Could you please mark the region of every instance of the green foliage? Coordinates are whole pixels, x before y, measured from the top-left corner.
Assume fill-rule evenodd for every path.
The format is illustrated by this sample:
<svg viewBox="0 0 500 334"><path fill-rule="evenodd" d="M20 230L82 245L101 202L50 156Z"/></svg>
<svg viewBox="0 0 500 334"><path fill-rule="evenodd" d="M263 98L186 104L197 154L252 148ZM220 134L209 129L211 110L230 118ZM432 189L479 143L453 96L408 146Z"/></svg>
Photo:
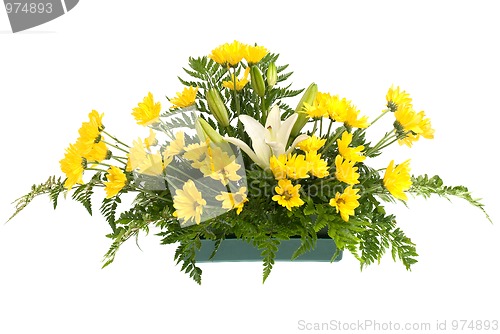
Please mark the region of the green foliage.
<svg viewBox="0 0 500 334"><path fill-rule="evenodd" d="M422 176L412 177L412 186L409 192L415 195L421 196L425 198L429 198L431 194L435 194L446 199L450 200L450 197L456 197L464 199L472 205L480 209L485 215L488 221L493 222L485 210L483 205L480 201L480 199L473 198L469 190L464 186L444 186L442 179L438 176L429 177L426 175L420 175Z"/></svg>
<svg viewBox="0 0 500 334"><path fill-rule="evenodd" d="M64 191L64 183L59 176L57 179L56 176L50 176L46 182L37 185L35 184L31 187L31 191L25 195L17 199L12 203L15 207L15 211L8 220L9 221L19 214L30 203L31 203L34 198L40 195L48 194L51 201L52 201L54 209L56 209L58 202L58 198L60 194Z"/></svg>

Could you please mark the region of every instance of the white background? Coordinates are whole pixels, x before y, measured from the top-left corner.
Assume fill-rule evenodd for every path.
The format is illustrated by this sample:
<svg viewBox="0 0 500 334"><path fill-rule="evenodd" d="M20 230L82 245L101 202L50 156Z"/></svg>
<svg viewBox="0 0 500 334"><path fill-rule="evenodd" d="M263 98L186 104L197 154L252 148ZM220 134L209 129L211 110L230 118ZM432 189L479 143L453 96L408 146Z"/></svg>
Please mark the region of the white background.
<svg viewBox="0 0 500 334"><path fill-rule="evenodd" d="M453 319L500 320L499 253L498 165L492 160L497 157L500 72L498 42L500 23L494 1L350 1L244 1L110 1L82 0L74 9L61 18L23 33L11 34L6 13L0 9L0 141L1 145L0 256L0 333L267 333L297 333L299 320L314 322L373 320L381 322L425 322L448 321L449 330ZM358 262L348 253L340 263L277 263L265 286L261 284L261 263L203 264L203 284L199 287L173 264L174 247L160 246L158 236L140 237L141 252L132 241L124 246L113 265L101 271L101 256L107 251L109 227L98 213L91 218L77 202L61 201L59 210L53 211L47 198L38 198L13 221L3 224L12 212L11 201L27 192L31 185L59 172L59 162L68 143L76 140L78 127L92 109L104 112L107 129L128 141L147 133L135 124L129 112L150 91L168 107L165 95L172 96L183 87L176 79L189 56L207 55L214 46L236 39L246 43L256 42L281 55L281 63L290 63L296 89L315 81L321 90L348 97L372 120L384 108L386 91L393 82L411 93L416 108L425 110L436 130L436 139L418 142L412 149L396 146L374 163L384 165L394 158L398 163L411 157L413 173L440 174L448 185L465 184L484 202L495 224L490 224L479 211L462 200L410 199L408 209L401 205L387 209L397 214L401 227L418 244L419 261L410 273L388 256L379 264L360 272ZM389 118L379 125L391 126Z"/></svg>

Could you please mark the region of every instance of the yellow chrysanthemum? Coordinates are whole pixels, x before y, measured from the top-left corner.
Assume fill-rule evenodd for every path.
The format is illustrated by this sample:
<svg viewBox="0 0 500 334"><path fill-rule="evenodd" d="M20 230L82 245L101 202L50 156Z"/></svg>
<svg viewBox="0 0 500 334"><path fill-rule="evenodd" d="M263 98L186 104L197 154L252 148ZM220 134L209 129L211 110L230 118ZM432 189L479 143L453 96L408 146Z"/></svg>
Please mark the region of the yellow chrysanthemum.
<svg viewBox="0 0 500 334"><path fill-rule="evenodd" d="M412 131L408 132L404 138L398 140L399 145L405 145L412 148L412 143L418 141L421 136L427 139L434 139L434 130L431 125L430 119L426 118L423 110L417 114L417 119L420 118L420 123L419 121L418 127L423 132L419 133L413 133Z"/></svg>
<svg viewBox="0 0 500 334"><path fill-rule="evenodd" d="M151 128L149 131L149 135L148 137L144 139L144 143L147 149L149 150L151 146L155 146L158 144L158 140L156 138L156 134Z"/></svg>
<svg viewBox="0 0 500 334"><path fill-rule="evenodd" d="M176 210L175 215L177 218L182 220L181 225L193 220L196 224L200 224L204 206L208 203L202 198L202 194L197 188L195 184L192 180L188 180L184 185L182 189L177 189L176 194L173 198L173 205Z"/></svg>
<svg viewBox="0 0 500 334"><path fill-rule="evenodd" d="M184 88L182 92L177 92L175 97L169 100L172 105L169 109L178 108L185 108L190 106L194 104L195 103L196 95L197 95L198 87L193 87L189 86Z"/></svg>
<svg viewBox="0 0 500 334"><path fill-rule="evenodd" d="M276 195L272 196L272 200L278 202L278 204L287 208L290 212L293 207L298 207L304 204L304 201L300 199L299 190L301 186L300 184L294 186L290 180L284 179L278 181L278 185L275 189Z"/></svg>
<svg viewBox="0 0 500 334"><path fill-rule="evenodd" d="M104 182L105 186L106 198L110 198L115 196L123 189L126 184L127 180L126 176L120 168L112 166L108 169L108 173L106 175L108 182Z"/></svg>
<svg viewBox="0 0 500 334"><path fill-rule="evenodd" d="M104 130L104 126L102 120L104 114L99 114L96 110L92 110L91 114L90 112L89 115L89 123L99 131L103 131Z"/></svg>
<svg viewBox="0 0 500 334"><path fill-rule="evenodd" d="M202 167L203 163L203 162L206 158L208 154L207 148L207 144L203 142L198 143L190 144L184 148L185 153L183 154L183 158L189 160L193 162L191 166L198 169Z"/></svg>
<svg viewBox="0 0 500 334"><path fill-rule="evenodd" d="M335 159L335 163L336 169L335 175L338 180L346 183L350 185L358 184L359 182L358 177L359 179L360 174L355 172L358 170L358 167L354 167L355 162L344 160L341 155L337 155Z"/></svg>
<svg viewBox="0 0 500 334"><path fill-rule="evenodd" d="M305 155L299 154L288 154L286 165L287 169L287 177L295 180L298 179L308 178L309 168L309 163L305 160Z"/></svg>
<svg viewBox="0 0 500 334"><path fill-rule="evenodd" d="M297 179L308 178L310 169L309 163L306 160L305 155L299 154L300 155L288 153L288 155L284 154L279 156L280 157L272 156L270 159L270 168L274 175L276 180L286 179L284 178Z"/></svg>
<svg viewBox="0 0 500 334"><path fill-rule="evenodd" d="M265 47L261 46L256 46L246 45L245 48L245 52L244 57L249 64L254 64L258 63L261 59L267 55L268 51Z"/></svg>
<svg viewBox="0 0 500 334"><path fill-rule="evenodd" d="M326 139L321 139L313 135L307 139L302 141L298 143L297 147L301 150L305 152L316 152L323 147L326 142Z"/></svg>
<svg viewBox="0 0 500 334"><path fill-rule="evenodd" d="M411 99L409 94L405 91L401 91L399 86L395 88L392 85L389 89L387 95L386 93L387 107L393 112L398 111L398 107L407 106L411 106L412 102L412 99Z"/></svg>
<svg viewBox="0 0 500 334"><path fill-rule="evenodd" d="M247 67L244 72L242 79L235 78L234 74L231 75L232 80L228 81L223 81L222 85L226 88L231 89L229 90L234 90L236 85L236 90L239 91L243 89L249 81L248 78L250 71L250 67ZM235 82L236 79L236 83Z"/></svg>
<svg viewBox="0 0 500 334"><path fill-rule="evenodd" d="M128 153L127 156L127 163L125 168L126 172L132 172L133 170L130 157L130 153Z"/></svg>
<svg viewBox="0 0 500 334"><path fill-rule="evenodd" d="M246 48L245 44L243 44L235 40L231 43L226 43L217 47L217 48L213 49L209 57L216 62L224 66L235 66L245 57L246 53Z"/></svg>
<svg viewBox="0 0 500 334"><path fill-rule="evenodd" d="M83 157L89 162L97 162L97 163L101 162L107 158L108 154L108 150L107 146L103 140L103 139L97 143L94 143L91 148L90 151L84 152ZM81 144L78 141L77 145Z"/></svg>
<svg viewBox="0 0 500 334"><path fill-rule="evenodd" d="M82 180L84 169L86 162L82 157L78 149L74 144L70 144L66 151L64 158L60 162L60 166L63 173L65 173L67 178L64 184L65 189L70 189L76 184L82 184L84 180Z"/></svg>
<svg viewBox="0 0 500 334"><path fill-rule="evenodd" d="M239 215L243 209L244 203L248 202L247 193L247 187L242 187L235 193L221 192L221 194L216 196L217 201L222 201L222 208L228 210L237 209L237 215Z"/></svg>
<svg viewBox="0 0 500 334"><path fill-rule="evenodd" d="M78 149L79 149L82 156L88 155L95 143L101 141L101 135L98 127L90 122L84 122L78 131L79 133L79 137L77 141L78 145Z"/></svg>
<svg viewBox="0 0 500 334"><path fill-rule="evenodd" d="M240 164L236 163L234 155L229 155L216 145L206 145L207 151L204 160L199 162L198 167L204 176L208 176L215 180L219 180L223 185L227 185L231 181L235 182L240 180L241 176L236 173L240 170L241 166Z"/></svg>
<svg viewBox="0 0 500 334"><path fill-rule="evenodd" d="M312 104L304 103L304 112L311 118L317 118L328 117L329 112L331 108L332 97L329 93L318 92Z"/></svg>
<svg viewBox="0 0 500 334"><path fill-rule="evenodd" d="M184 150L185 146L185 138L184 133L183 131L179 131L175 133L175 140L174 140L168 145L163 153L164 160L165 164L165 166L169 165L175 155L181 154Z"/></svg>
<svg viewBox="0 0 500 334"><path fill-rule="evenodd" d="M332 206L336 208L337 213L340 212L342 219L347 222L349 220L349 216L354 216L354 211L359 205L358 199L360 198L360 195L357 195L359 189L353 189L352 186L348 186L341 195L339 192L336 193L335 198L332 198L329 203Z"/></svg>
<svg viewBox="0 0 500 334"><path fill-rule="evenodd" d="M337 140L339 152L344 159L355 162L360 162L364 161L366 157L360 153L364 150L364 146L359 146L355 148L349 147L352 141L353 135L346 131L342 135L341 139Z"/></svg>
<svg viewBox="0 0 500 334"><path fill-rule="evenodd" d="M394 168L394 160L391 161L386 170L383 181L385 188L395 197L402 200L407 200L407 195L403 192L410 188L412 184L409 165L410 161L409 159Z"/></svg>
<svg viewBox="0 0 500 334"><path fill-rule="evenodd" d="M130 166L131 169L137 171L138 173L153 176L158 176L162 174L166 165L163 162L162 156L159 152L151 153L146 151L145 145L140 138L132 143L133 145L129 152Z"/></svg>
<svg viewBox="0 0 500 334"><path fill-rule="evenodd" d="M283 154L277 157L273 155L270 159L270 168L276 180L286 179L287 175L287 168L286 164L287 160L287 154Z"/></svg>
<svg viewBox="0 0 500 334"><path fill-rule="evenodd" d="M161 102L155 102L153 96L151 92L149 92L148 95L144 98L142 102L138 103L138 107L134 108L132 114L136 120L137 124L145 126L153 124L158 122L161 110Z"/></svg>
<svg viewBox="0 0 500 334"><path fill-rule="evenodd" d="M321 154L318 154L316 151L306 152L306 161L309 165L309 170L312 175L319 178L323 178L329 175L329 171L328 170L329 168L326 161L322 159L321 158Z"/></svg>
<svg viewBox="0 0 500 334"><path fill-rule="evenodd" d="M416 113L411 105L405 105L399 107L394 113L398 126L405 132L411 132L415 135L420 134L424 131L421 127L423 123L423 113Z"/></svg>

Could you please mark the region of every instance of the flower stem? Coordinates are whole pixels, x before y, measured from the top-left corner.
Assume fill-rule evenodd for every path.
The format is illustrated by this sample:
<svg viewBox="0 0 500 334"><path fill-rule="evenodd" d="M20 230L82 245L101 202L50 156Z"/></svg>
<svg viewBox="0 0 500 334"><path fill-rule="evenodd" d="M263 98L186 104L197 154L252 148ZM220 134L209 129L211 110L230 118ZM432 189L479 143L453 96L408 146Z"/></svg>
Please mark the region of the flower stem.
<svg viewBox="0 0 500 334"><path fill-rule="evenodd" d="M107 132L103 130L104 135L105 134L114 140L118 143L128 148L130 148L130 146L121 141Z"/></svg>
<svg viewBox="0 0 500 334"><path fill-rule="evenodd" d="M363 130L365 130L371 126L384 116L386 114L391 110L387 109L385 110L383 110L381 114L372 122L368 125L368 127Z"/></svg>
<svg viewBox="0 0 500 334"><path fill-rule="evenodd" d="M107 145L113 147L123 152L128 154L129 152L126 150L116 145L110 143L106 141L102 141Z"/></svg>

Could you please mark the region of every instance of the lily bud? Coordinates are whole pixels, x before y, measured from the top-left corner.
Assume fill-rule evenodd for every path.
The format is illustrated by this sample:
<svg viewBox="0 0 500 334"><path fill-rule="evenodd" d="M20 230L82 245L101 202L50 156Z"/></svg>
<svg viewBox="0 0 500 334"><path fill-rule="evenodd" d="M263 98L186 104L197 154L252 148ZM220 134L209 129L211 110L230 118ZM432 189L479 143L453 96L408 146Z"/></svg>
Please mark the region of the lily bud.
<svg viewBox="0 0 500 334"><path fill-rule="evenodd" d="M272 62L269 66L267 70L267 82L269 87L273 87L277 82L278 77L277 76L277 68L274 62Z"/></svg>
<svg viewBox="0 0 500 334"><path fill-rule="evenodd" d="M199 137L201 141L206 141L207 138L213 143L218 146L223 150L229 153L233 152L230 146L218 132L212 128L209 123L200 117L196 121L195 127Z"/></svg>
<svg viewBox="0 0 500 334"><path fill-rule="evenodd" d="M318 92L318 87L316 83L312 83L307 89L304 93L296 108L295 113L298 113L298 117L296 122L291 131L292 137L296 137L307 122L307 115L301 111L304 109L304 103L308 103L308 104L312 105L315 99Z"/></svg>
<svg viewBox="0 0 500 334"><path fill-rule="evenodd" d="M262 73L258 67L256 66L252 66L250 72L251 80L251 84L253 89L257 94L258 96L263 97L265 94L265 84Z"/></svg>
<svg viewBox="0 0 500 334"><path fill-rule="evenodd" d="M222 100L219 92L214 88L212 88L207 91L206 96L207 100L209 109L216 119L221 126L225 127L229 126L229 122L228 113L225 105Z"/></svg>

